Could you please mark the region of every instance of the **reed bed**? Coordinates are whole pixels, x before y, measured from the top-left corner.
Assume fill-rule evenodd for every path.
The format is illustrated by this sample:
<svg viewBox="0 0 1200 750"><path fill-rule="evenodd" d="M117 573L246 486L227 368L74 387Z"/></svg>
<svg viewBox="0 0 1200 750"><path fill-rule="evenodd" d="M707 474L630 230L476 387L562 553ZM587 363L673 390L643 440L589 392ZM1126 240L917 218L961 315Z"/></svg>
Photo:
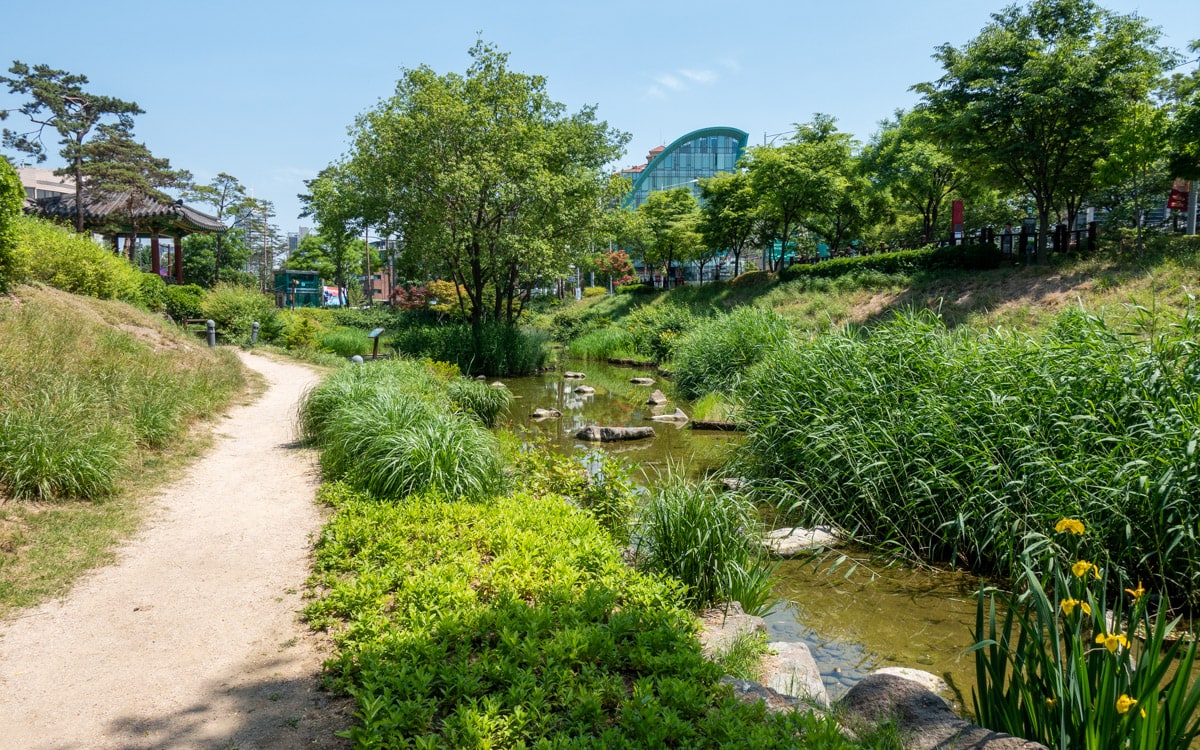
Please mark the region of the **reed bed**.
<svg viewBox="0 0 1200 750"><path fill-rule="evenodd" d="M674 379L681 395L693 399L709 393L731 393L747 370L768 353L784 345L791 336L791 323L769 308L743 305L726 314L703 321L676 341L673 350L673 365Z"/></svg>
<svg viewBox="0 0 1200 750"><path fill-rule="evenodd" d="M1065 517L1080 518L1091 530L1092 553L1107 551L1126 576L1167 592L1174 602L1196 603L1200 587L1200 552L1193 533L1200 519L1194 501L1200 486L1200 365L1194 352L1200 321L1191 313L1168 323L1144 311L1136 330L1112 330L1101 320L1079 312L1062 313L1047 332L1035 336L1003 331L948 330L932 313L903 314L876 328L816 337L769 354L750 374L739 396L743 417L750 426L740 459L784 513L804 523L835 523L866 543L932 561L1010 575L1016 573L1025 537Z"/></svg>

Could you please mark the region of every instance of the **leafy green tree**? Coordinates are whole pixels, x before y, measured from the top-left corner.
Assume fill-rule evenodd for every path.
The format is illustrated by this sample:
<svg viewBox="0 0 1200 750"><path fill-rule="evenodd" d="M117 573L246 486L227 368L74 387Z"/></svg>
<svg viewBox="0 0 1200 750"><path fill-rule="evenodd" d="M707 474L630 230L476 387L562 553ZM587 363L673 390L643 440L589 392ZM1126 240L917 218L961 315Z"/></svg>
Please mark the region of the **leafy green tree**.
<svg viewBox="0 0 1200 750"><path fill-rule="evenodd" d="M16 222L21 213L25 198L25 193L15 170L7 160L0 158L0 293L6 292L13 282L14 276L18 268L17 249L18 244Z"/></svg>
<svg viewBox="0 0 1200 750"><path fill-rule="evenodd" d="M244 233L239 226L226 231L221 239L221 252L219 258L216 253L217 234L195 234L185 237L183 243L183 269L185 283L211 288L220 282L252 287L257 284L257 278L245 271L252 252L244 240Z"/></svg>
<svg viewBox="0 0 1200 750"><path fill-rule="evenodd" d="M326 240L318 234L309 234L300 240L297 248L290 253L284 265L287 270L306 270L317 271L319 276L323 279L333 280L337 272L329 253L329 246Z"/></svg>
<svg viewBox="0 0 1200 750"><path fill-rule="evenodd" d="M339 290L347 288L347 278L354 268L361 267L358 239L366 228L362 188L352 173L343 165L332 165L322 170L317 177L305 182L309 192L299 196L303 206L303 215L314 218L319 228L318 234L325 240L327 255L334 269L333 278ZM417 269L409 275L427 278L423 264L416 262ZM348 304L347 300L342 300L342 304Z"/></svg>
<svg viewBox="0 0 1200 750"><path fill-rule="evenodd" d="M79 170L90 194L95 196L119 199L124 207L132 228L129 256L131 261L135 261L137 226L136 208L145 200L164 201L171 200L164 190L182 190L190 184L190 172L172 168L168 159L155 157L144 144L136 141L130 127L122 123L100 125L96 136L82 147L82 158Z"/></svg>
<svg viewBox="0 0 1200 750"><path fill-rule="evenodd" d="M935 53L945 72L940 79L914 87L923 97L921 109L931 114L937 136L957 159L979 171L999 189L1028 193L1036 207L1040 231L1037 260L1045 262L1051 217L1064 208L1071 222L1082 199L1094 187L1097 161L1106 153L1107 145L1137 104L1144 101L1163 68L1167 53L1156 45L1160 34L1139 17L1116 15L1087 0L1034 0L1024 8L1014 5L996 14L979 35L960 48L945 43Z"/></svg>
<svg viewBox="0 0 1200 750"><path fill-rule="evenodd" d="M839 206L840 192L846 188L846 176L853 143L849 135L837 131L834 117L817 113L809 123L797 124L797 133L790 142L780 147L755 147L749 151L745 164L752 189L759 198L761 215L771 229L771 238L785 248L799 238L799 233L810 224L834 218L843 209ZM826 221L826 231L835 231L835 222ZM780 252L776 268L781 267L785 253Z"/></svg>
<svg viewBox="0 0 1200 750"><path fill-rule="evenodd" d="M1200 180L1200 67L1187 76L1178 76L1171 87L1175 106L1169 132L1169 170L1172 176L1195 180ZM1200 53L1200 40L1196 40L1191 43L1189 48L1192 53Z"/></svg>
<svg viewBox="0 0 1200 750"><path fill-rule="evenodd" d="M0 83L7 85L10 93L30 97L18 110L36 126L32 131L19 132L4 128L3 145L34 156L39 163L46 160L43 133L48 126L59 134L60 155L68 166L55 172L61 175L69 175L74 179L76 195L76 232L84 232L84 174L85 146L90 132L105 122L131 128L133 116L144 112L137 104L112 97L91 94L82 87L88 83L87 77L40 65L31 66L15 60L9 71L12 76L0 76ZM0 119L4 119L6 112L0 109Z"/></svg>
<svg viewBox="0 0 1200 750"><path fill-rule="evenodd" d="M863 167L879 187L886 190L898 209L920 216L920 236L929 241L935 236L943 208L953 195L966 184L967 174L950 154L929 136L929 128L923 113L899 111L894 118L883 122L881 131L874 136L862 154Z"/></svg>
<svg viewBox="0 0 1200 750"><path fill-rule="evenodd" d="M735 273L740 266L740 255L761 232L758 202L747 174L743 172L721 173L700 181L701 200L698 230L706 246L719 251L733 254Z"/></svg>
<svg viewBox="0 0 1200 750"><path fill-rule="evenodd" d="M1109 142L1109 153L1098 161L1097 181L1099 188L1095 201L1110 211L1110 220L1130 215L1136 228L1136 242L1139 253L1143 248L1144 216L1153 203L1158 203L1172 183L1162 145L1167 138L1168 118L1166 110L1146 102L1137 106L1123 124L1121 129Z"/></svg>
<svg viewBox="0 0 1200 750"><path fill-rule="evenodd" d="M571 114L547 95L543 77L514 72L507 68L507 55L480 41L470 51L472 62L465 74L439 75L426 66L404 71L395 94L359 118L353 130L353 146L347 161L334 168L360 190L362 219L380 234L402 236L404 253L417 255L432 272L441 269L468 294L469 319L477 332L484 319L513 320L520 312L534 280L559 276L585 253L599 226L602 206L611 201L611 183L604 167L618 157L628 137L596 120L594 107Z"/></svg>
<svg viewBox="0 0 1200 750"><path fill-rule="evenodd" d="M668 289L671 269L674 262L685 262L695 259L703 243L698 230L699 214L697 203L690 189L684 186L671 189L652 192L636 211L643 217L647 233L647 242L644 249L644 257L647 267L661 265L664 269L663 288Z"/></svg>
<svg viewBox="0 0 1200 750"><path fill-rule="evenodd" d="M234 240L232 232L239 231L238 222L248 211L246 190L234 176L221 172L216 178L206 185L191 185L185 193L185 199L211 206L217 219L224 222L227 216L236 216L230 229L215 236L211 251L212 277L212 286L219 281L222 264L223 247L227 239ZM246 258L243 258L237 267L244 265Z"/></svg>

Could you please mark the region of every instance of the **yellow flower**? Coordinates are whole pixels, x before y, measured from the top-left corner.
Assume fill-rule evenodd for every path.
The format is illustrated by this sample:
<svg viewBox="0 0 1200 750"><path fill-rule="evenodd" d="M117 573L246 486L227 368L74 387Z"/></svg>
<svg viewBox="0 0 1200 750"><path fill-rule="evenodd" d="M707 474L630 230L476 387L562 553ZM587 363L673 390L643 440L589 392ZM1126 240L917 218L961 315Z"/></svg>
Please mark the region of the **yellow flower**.
<svg viewBox="0 0 1200 750"><path fill-rule="evenodd" d="M1115 654L1118 648L1128 648L1129 642L1127 638L1121 634L1111 634L1099 633L1095 639L1095 643L1102 645L1111 653Z"/></svg>
<svg viewBox="0 0 1200 750"><path fill-rule="evenodd" d="M1063 518L1055 525L1055 531L1059 533L1068 532L1077 535L1081 535L1085 533L1085 528L1082 522L1076 519Z"/></svg>
<svg viewBox="0 0 1200 750"><path fill-rule="evenodd" d="M1119 714L1124 714L1128 713L1130 709L1137 705L1138 701L1123 693L1116 701L1116 709ZM1142 713L1144 717L1144 711Z"/></svg>
<svg viewBox="0 0 1200 750"><path fill-rule="evenodd" d="M1097 578L1099 578L1099 574L1097 566L1087 561L1081 560L1073 565L1071 569L1073 574L1078 578L1083 578L1089 571Z"/></svg>
<svg viewBox="0 0 1200 750"><path fill-rule="evenodd" d="M1145 589L1140 581L1136 589L1125 589L1126 593L1130 594L1134 599L1135 601L1140 599L1145 593Z"/></svg>
<svg viewBox="0 0 1200 750"><path fill-rule="evenodd" d="M1063 614L1068 616L1072 614L1076 607L1079 607L1084 614L1091 615L1091 609L1089 604L1072 598L1062 599L1060 605Z"/></svg>
<svg viewBox="0 0 1200 750"><path fill-rule="evenodd" d="M1047 707L1047 708L1052 709L1057 706L1057 699L1052 697L1044 699Z"/></svg>

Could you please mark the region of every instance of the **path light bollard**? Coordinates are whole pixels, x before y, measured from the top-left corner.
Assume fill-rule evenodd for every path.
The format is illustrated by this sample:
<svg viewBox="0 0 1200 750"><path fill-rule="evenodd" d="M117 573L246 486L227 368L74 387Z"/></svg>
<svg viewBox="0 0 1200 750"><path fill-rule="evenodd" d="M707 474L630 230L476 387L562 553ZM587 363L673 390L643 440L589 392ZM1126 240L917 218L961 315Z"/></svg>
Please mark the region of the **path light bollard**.
<svg viewBox="0 0 1200 750"><path fill-rule="evenodd" d="M210 319L206 321L207 340L209 348L215 348L216 342L216 336L215 321Z"/></svg>
<svg viewBox="0 0 1200 750"><path fill-rule="evenodd" d="M260 323L257 321L253 321L252 326L251 337L250 342L252 346L257 344L260 327Z"/></svg>

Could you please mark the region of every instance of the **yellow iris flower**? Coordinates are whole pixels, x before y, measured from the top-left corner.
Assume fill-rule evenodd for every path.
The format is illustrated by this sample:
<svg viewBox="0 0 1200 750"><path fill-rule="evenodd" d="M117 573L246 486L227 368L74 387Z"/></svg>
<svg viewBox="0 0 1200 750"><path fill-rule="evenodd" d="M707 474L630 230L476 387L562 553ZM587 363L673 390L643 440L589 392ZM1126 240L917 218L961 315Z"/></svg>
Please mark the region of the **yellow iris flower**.
<svg viewBox="0 0 1200 750"><path fill-rule="evenodd" d="M1118 648L1128 648L1129 642L1127 638L1121 634L1111 634L1099 633L1095 639L1095 643L1102 645L1111 653L1115 654Z"/></svg>
<svg viewBox="0 0 1200 750"><path fill-rule="evenodd" d="M1076 519L1062 518L1056 525L1054 530L1058 533L1069 532L1076 535L1081 535L1085 533L1085 528L1082 522Z"/></svg>
<svg viewBox="0 0 1200 750"><path fill-rule="evenodd" d="M1084 614L1091 615L1092 611L1089 604L1072 598L1067 598L1060 601L1060 606L1064 615L1071 615L1077 606Z"/></svg>
<svg viewBox="0 0 1200 750"><path fill-rule="evenodd" d="M1099 578L1099 574L1097 566L1090 562L1081 560L1072 565L1071 571L1078 578L1083 578L1089 571L1097 578Z"/></svg>
<svg viewBox="0 0 1200 750"><path fill-rule="evenodd" d="M1125 589L1126 593L1130 594L1134 600L1138 600L1145 594L1145 590L1140 580L1136 589Z"/></svg>
<svg viewBox="0 0 1200 750"><path fill-rule="evenodd" d="M1116 709L1118 713L1123 715L1129 712L1132 708L1138 704L1137 700L1132 698L1123 693L1116 701ZM1142 718L1146 718L1146 713L1144 709L1139 709L1139 713Z"/></svg>

